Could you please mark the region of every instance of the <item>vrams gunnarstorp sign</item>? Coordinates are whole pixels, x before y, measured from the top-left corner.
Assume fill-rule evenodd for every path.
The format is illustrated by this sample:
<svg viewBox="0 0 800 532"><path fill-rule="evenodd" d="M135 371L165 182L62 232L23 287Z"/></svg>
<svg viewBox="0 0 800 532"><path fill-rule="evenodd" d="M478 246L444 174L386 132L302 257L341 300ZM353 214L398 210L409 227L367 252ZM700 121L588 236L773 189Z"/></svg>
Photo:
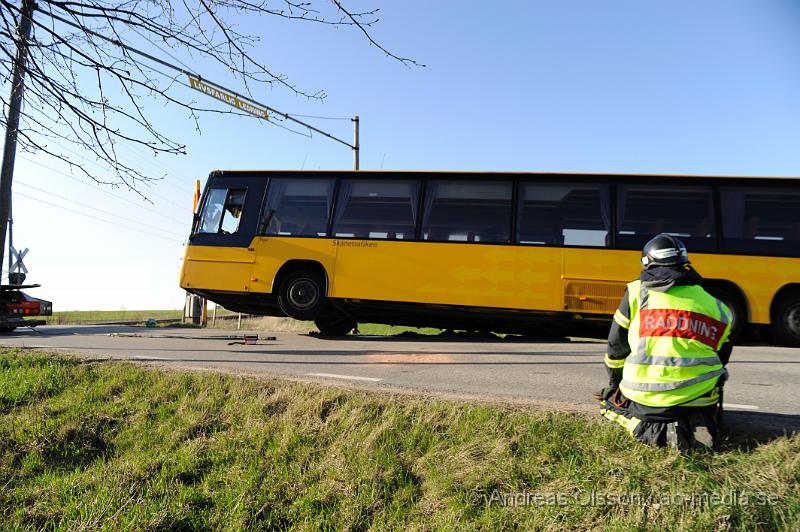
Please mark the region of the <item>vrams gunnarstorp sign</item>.
<svg viewBox="0 0 800 532"><path fill-rule="evenodd" d="M247 113L263 119L268 119L268 111L259 106L241 99L239 97L213 85L205 82L198 78L192 76L188 76L189 83L190 87L216 99L222 101Z"/></svg>

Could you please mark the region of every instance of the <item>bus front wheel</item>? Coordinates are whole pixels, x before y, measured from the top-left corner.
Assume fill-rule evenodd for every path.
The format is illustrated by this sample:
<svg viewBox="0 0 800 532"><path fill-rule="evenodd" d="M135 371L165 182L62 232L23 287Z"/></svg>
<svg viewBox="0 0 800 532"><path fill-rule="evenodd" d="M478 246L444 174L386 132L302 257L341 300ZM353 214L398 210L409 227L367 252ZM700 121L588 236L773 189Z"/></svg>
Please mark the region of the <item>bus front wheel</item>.
<svg viewBox="0 0 800 532"><path fill-rule="evenodd" d="M299 270L289 274L282 280L278 289L278 303L283 312L292 318L306 321L315 319L320 313L325 304L324 280L319 273L309 270Z"/></svg>
<svg viewBox="0 0 800 532"><path fill-rule="evenodd" d="M800 347L800 293L794 292L782 297L777 303L774 308L771 327L774 338L778 344L795 347Z"/></svg>

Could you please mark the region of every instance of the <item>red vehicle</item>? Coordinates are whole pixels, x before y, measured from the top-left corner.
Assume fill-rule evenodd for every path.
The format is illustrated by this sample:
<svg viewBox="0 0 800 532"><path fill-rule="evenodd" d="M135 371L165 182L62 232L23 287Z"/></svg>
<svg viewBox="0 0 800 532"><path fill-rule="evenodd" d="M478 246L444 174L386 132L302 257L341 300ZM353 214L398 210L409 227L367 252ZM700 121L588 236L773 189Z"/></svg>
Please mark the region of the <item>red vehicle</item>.
<svg viewBox="0 0 800 532"><path fill-rule="evenodd" d="M38 288L39 284L29 285L0 285L0 333L8 333L19 327L32 327L46 324L46 320L38 319L30 319L30 317L52 315L52 302L30 296L21 289Z"/></svg>

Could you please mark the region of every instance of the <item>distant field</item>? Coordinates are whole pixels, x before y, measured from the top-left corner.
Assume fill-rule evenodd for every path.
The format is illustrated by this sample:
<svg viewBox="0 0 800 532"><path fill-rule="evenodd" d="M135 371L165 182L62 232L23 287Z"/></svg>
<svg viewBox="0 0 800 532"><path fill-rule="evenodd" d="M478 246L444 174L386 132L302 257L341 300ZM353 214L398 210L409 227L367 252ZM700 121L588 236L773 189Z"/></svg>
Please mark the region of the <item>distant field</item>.
<svg viewBox="0 0 800 532"><path fill-rule="evenodd" d="M361 391L271 379L148 369L127 363L90 361L0 348L0 523L8 530L262 530L266 529L343 530L797 530L800 525L800 436L781 437L754 447L732 447L720 453L687 455L634 443L622 430L587 415Z"/></svg>
<svg viewBox="0 0 800 532"><path fill-rule="evenodd" d="M182 315L182 310L131 310L129 311L68 311L54 312L53 316L45 317L48 323L54 325L83 324L110 321L145 320L149 318L162 319L179 319ZM268 317L254 317L243 315L241 326L243 330L267 331L276 332L309 332L317 330L313 322L301 322L290 318ZM417 334L432 335L440 334L442 330L433 328L421 328L375 324L359 324L359 333L363 335L395 335L407 332L413 332ZM218 320L213 324L214 328L235 329L239 326L237 319ZM218 309L216 317L229 316L234 316L238 313L223 309ZM212 327L213 310L208 311L208 326Z"/></svg>
<svg viewBox="0 0 800 532"><path fill-rule="evenodd" d="M50 324L75 324L105 321L145 320L149 318L162 319L180 319L183 313L182 309L175 310L136 310L114 311L62 311L54 312L52 316L43 317ZM216 312L218 316L232 313L229 311L220 309ZM210 316L212 311L208 311Z"/></svg>

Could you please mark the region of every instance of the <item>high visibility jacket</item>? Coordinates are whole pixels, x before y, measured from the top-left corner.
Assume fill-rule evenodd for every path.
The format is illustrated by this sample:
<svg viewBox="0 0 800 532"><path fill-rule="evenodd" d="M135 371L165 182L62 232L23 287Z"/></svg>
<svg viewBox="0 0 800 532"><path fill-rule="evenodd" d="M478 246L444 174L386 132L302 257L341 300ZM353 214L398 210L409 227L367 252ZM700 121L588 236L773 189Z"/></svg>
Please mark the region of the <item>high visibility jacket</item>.
<svg viewBox="0 0 800 532"><path fill-rule="evenodd" d="M712 391L726 371L717 353L731 332L731 314L728 308L698 285L677 285L665 290L654 289L638 280L627 284L629 316L615 315L615 321L628 329L629 354L624 360L620 389L626 397L638 403L653 407L667 407L686 404ZM607 366L612 367L618 361L610 360L607 354Z"/></svg>

